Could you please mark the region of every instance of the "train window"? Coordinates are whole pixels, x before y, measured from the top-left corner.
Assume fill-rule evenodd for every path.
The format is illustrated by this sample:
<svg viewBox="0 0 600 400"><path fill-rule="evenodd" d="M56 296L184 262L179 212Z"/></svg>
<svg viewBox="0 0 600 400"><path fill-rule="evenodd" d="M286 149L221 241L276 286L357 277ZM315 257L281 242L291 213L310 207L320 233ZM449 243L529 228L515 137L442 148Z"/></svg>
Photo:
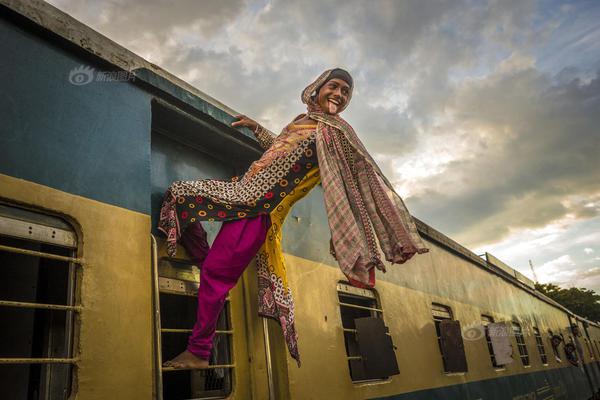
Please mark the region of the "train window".
<svg viewBox="0 0 600 400"><path fill-rule="evenodd" d="M157 272L158 306L159 318L156 322L157 335L160 355L157 359L159 363L172 358L186 348L187 340L196 319L197 293L201 276L198 267L188 260L164 257L156 264ZM218 319L211 356L209 369L197 370L178 370L168 367L156 366L161 373L159 381L162 385L162 398L166 400L224 398L232 393L232 336L234 332L231 323L230 301L228 297Z"/></svg>
<svg viewBox="0 0 600 400"><path fill-rule="evenodd" d="M73 339L75 335L75 314L80 311L80 306L75 303L76 283L81 260L76 257L77 239L74 230L62 219L7 205L0 204L0 320L2 324L0 331L0 386L2 390L2 398L19 399L23 398L66 399L70 397L73 366L77 361L73 354Z"/></svg>
<svg viewBox="0 0 600 400"><path fill-rule="evenodd" d="M512 322L513 333L515 337L521 361L524 366L529 366L530 364L529 355L520 324L516 322Z"/></svg>
<svg viewBox="0 0 600 400"><path fill-rule="evenodd" d="M590 359L594 359L594 356L592 352L592 349L589 342L587 338L584 338L584 343L585 341L586 346Z"/></svg>
<svg viewBox="0 0 600 400"><path fill-rule="evenodd" d="M496 359L494 352L492 343L489 332L489 324L494 323L494 318L490 316L485 315L481 315L482 326L484 327L484 332L485 336L491 363L494 368L502 368L502 365L497 364Z"/></svg>
<svg viewBox="0 0 600 400"><path fill-rule="evenodd" d="M384 379L399 373L393 344L387 328L383 323L383 312L379 305L376 293L372 290L357 288L346 283L341 282L337 284L337 289L340 307L343 333L350 375L353 382L357 383L362 381Z"/></svg>
<svg viewBox="0 0 600 400"><path fill-rule="evenodd" d="M552 348L555 359L556 362L561 363L562 361L558 350L560 345L562 342L562 337L558 335L555 335L552 330L548 330L549 337L548 339L550 343L551 348Z"/></svg>
<svg viewBox="0 0 600 400"><path fill-rule="evenodd" d="M443 367L444 373L467 372L466 356L464 350L464 345L462 339L462 334L459 321L454 321L452 311L449 307L436 303L432 303L432 312L436 333L438 344L442 358Z"/></svg>
<svg viewBox="0 0 600 400"><path fill-rule="evenodd" d="M547 357L544 344L539 330L536 326L533 329L537 348L542 364L547 365L548 363Z"/></svg>

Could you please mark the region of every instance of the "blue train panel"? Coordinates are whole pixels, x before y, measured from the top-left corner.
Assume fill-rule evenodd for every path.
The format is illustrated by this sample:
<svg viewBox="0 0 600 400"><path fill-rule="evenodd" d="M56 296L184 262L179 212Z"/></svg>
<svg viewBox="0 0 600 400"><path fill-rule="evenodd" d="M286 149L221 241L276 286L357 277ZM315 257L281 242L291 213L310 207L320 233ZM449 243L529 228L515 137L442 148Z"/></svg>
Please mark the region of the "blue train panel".
<svg viewBox="0 0 600 400"><path fill-rule="evenodd" d="M0 20L0 52L2 59L0 66L0 122L0 173L35 182L64 191L147 214L151 211L148 196L150 188L150 160L151 96L127 81L97 81L102 68L57 46L49 45L47 39L26 31L6 20ZM92 68L90 83L80 84L70 72L78 69L89 72Z"/></svg>

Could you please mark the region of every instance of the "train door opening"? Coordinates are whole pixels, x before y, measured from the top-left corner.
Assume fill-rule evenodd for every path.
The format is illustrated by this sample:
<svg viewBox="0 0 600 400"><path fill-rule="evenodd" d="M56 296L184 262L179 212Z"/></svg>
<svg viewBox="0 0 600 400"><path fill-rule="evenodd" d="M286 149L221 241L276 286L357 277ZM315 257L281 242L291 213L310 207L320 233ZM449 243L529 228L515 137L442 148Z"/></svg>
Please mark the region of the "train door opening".
<svg viewBox="0 0 600 400"><path fill-rule="evenodd" d="M62 219L6 204L0 204L0 320L2 324L0 331L0 386L3 399L66 399L71 395L73 366L78 360L74 357L75 317L81 306L76 305L76 291L79 261L76 257L77 239L74 230Z"/></svg>
<svg viewBox="0 0 600 400"><path fill-rule="evenodd" d="M163 362L172 358L184 350L196 319L197 293L202 276L200 268L187 258L181 246L175 258L166 257L164 249L164 235L156 229L164 192L174 180L228 179L246 169L249 164L261 154L251 146L251 141L234 140L223 132L229 127L196 114L191 114L156 98L152 103L151 162L151 197L154 287L155 339L155 382L156 398L166 400L189 399L216 399L230 396L242 378L244 387L248 387L247 376L237 376L236 370L240 364L247 368L248 357L242 353L235 357L234 350L241 348L234 332L245 328L239 320L244 305L227 300L218 321L209 370L177 370L161 366ZM219 231L221 222L199 221L205 229L210 244Z"/></svg>

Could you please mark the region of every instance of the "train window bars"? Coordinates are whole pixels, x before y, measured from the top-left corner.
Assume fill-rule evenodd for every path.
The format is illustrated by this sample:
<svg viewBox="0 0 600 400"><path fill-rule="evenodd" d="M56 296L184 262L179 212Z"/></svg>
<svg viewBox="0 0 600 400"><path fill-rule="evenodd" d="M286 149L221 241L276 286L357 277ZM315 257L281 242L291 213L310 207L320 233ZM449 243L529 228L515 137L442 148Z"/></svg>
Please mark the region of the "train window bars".
<svg viewBox="0 0 600 400"><path fill-rule="evenodd" d="M432 303L432 314L434 322L438 344L442 358L443 367L444 373L452 373L467 372L468 370L462 337L462 333L459 321L454 320L451 308L442 304Z"/></svg>
<svg viewBox="0 0 600 400"><path fill-rule="evenodd" d="M497 369L503 368L503 365L499 365L496 360L493 347L492 342L489 331L489 325L495 322L493 317L486 315L481 315L481 320L484 331L487 346L492 366Z"/></svg>
<svg viewBox="0 0 600 400"><path fill-rule="evenodd" d="M218 319L209 368L201 370L178 370L171 367L162 367L162 361L170 359L186 348L188 338L196 318L197 296L201 274L197 266L190 260L164 257L157 261L157 305L158 317L156 323L158 346L157 368L162 374L158 377L159 389L163 400L198 399L214 399L228 397L232 391L232 370L234 366L232 360L232 336L234 332L231 323L230 301L229 296Z"/></svg>
<svg viewBox="0 0 600 400"><path fill-rule="evenodd" d="M592 349L589 342L587 338L584 338L584 342L585 342L590 359L594 360L594 355L592 351Z"/></svg>
<svg viewBox="0 0 600 400"><path fill-rule="evenodd" d="M533 327L533 330L537 348L541 361L543 365L548 365L547 355L545 349L541 335L539 330L537 327Z"/></svg>
<svg viewBox="0 0 600 400"><path fill-rule="evenodd" d="M383 310L380 308L376 294L373 290L357 288L341 281L337 286L341 315L342 326L349 369L352 381L356 383L369 380L386 379L391 376L399 373L393 344L387 328L383 323Z"/></svg>
<svg viewBox="0 0 600 400"><path fill-rule="evenodd" d="M76 332L75 316L81 309L76 300L76 285L83 260L76 258L78 238L71 226L59 218L0 203L0 325L0 384L3 398L67 399L71 394L73 365L78 361L74 354L74 339Z"/></svg>
<svg viewBox="0 0 600 400"><path fill-rule="evenodd" d="M516 322L512 322L512 330L516 340L519 353L521 361L523 366L530 366L530 361L528 351L520 324Z"/></svg>

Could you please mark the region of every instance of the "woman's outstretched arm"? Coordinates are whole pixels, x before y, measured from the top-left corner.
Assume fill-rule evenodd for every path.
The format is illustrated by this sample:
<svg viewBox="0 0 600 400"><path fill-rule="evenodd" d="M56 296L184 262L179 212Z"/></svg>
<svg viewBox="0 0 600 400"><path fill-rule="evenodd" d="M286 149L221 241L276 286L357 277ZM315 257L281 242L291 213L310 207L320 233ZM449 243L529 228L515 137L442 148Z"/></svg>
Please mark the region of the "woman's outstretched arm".
<svg viewBox="0 0 600 400"><path fill-rule="evenodd" d="M266 150L272 145L275 140L276 136L268 130L260 125L255 121L249 118L244 115L238 115L234 117L238 120L233 122L231 125L233 127L243 126L247 127L254 132L256 138L261 146Z"/></svg>

